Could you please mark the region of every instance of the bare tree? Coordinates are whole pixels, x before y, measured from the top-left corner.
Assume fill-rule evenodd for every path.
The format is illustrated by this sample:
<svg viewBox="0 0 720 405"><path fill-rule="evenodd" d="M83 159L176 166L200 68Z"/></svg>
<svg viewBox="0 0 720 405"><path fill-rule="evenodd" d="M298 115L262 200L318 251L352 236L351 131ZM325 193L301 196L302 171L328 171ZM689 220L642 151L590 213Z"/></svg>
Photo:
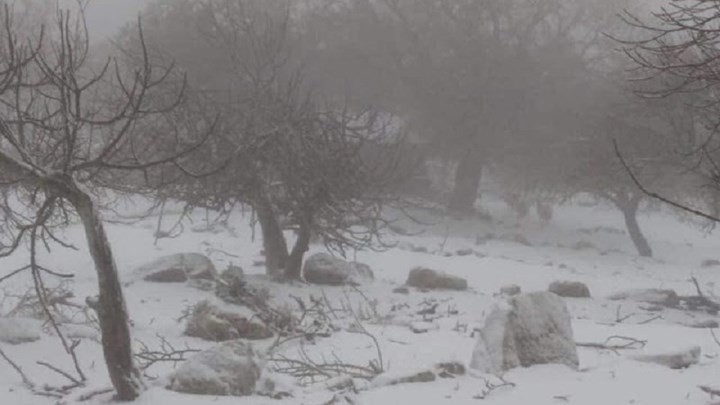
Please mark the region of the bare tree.
<svg viewBox="0 0 720 405"><path fill-rule="evenodd" d="M709 208L703 208L684 199L678 199L665 189L648 184L636 174L620 143L617 149L617 157L627 169L633 182L647 195L691 214L716 222L720 219L717 214L717 193L720 188L720 171L718 167L718 151L720 147L717 136L720 125L720 103L717 97L717 87L720 82L717 42L720 37L720 1L685 0L673 2L650 14L625 13L622 18L632 30L630 35L614 34L615 39L619 41L628 57L634 64L630 79L638 96L651 100L666 99L675 103L685 116L678 121L676 137L684 146L676 150L682 172L693 174L695 179L685 180L691 184L699 184L693 195L705 195Z"/></svg>
<svg viewBox="0 0 720 405"><path fill-rule="evenodd" d="M183 102L183 80L173 72L172 65L156 66L150 60L140 23L137 27L141 40L138 48L126 51L136 53L141 64L128 67L114 57L98 64L92 58L82 9L76 14L58 9L51 23L26 34L14 27L13 10L6 5L3 12L0 69L0 186L4 197L0 203L5 240L0 247L0 256L9 256L29 239L31 264L27 267L37 284L48 269L38 262L36 250L53 242L69 248L55 233L56 227L70 225L76 216L82 224L98 278L98 298L90 301L97 312L102 336L102 346L109 374L119 400L128 401L135 399L144 386L134 362L127 310L111 245L104 227L98 201L103 189L121 189L130 177L149 178L152 170L168 165L179 165L182 158L199 146L179 134L144 132L153 127L153 121Z"/></svg>
<svg viewBox="0 0 720 405"><path fill-rule="evenodd" d="M321 101L304 75L304 58L297 54L300 36L294 4L286 0L178 2L156 13L152 7L148 18L156 22L151 33L170 49L189 43L202 43L203 51L217 62L210 76L199 74L207 66L197 66L192 57L179 62L191 72L194 110L187 113L188 120L223 111L217 131L220 135L197 155L197 161L224 161L223 168L206 179L187 177L185 182L165 189L164 196L188 202L191 206L222 210L240 204L251 206L261 228L267 273L279 278L301 279L302 261L313 237L318 238L329 248L342 254L350 250L383 245L378 243L382 228L388 224L382 209L391 194L402 139L388 119L365 108L343 102ZM191 22L195 29L184 32L186 40L178 41L178 36L166 34L180 19ZM288 246L285 231L295 231L294 245Z"/></svg>

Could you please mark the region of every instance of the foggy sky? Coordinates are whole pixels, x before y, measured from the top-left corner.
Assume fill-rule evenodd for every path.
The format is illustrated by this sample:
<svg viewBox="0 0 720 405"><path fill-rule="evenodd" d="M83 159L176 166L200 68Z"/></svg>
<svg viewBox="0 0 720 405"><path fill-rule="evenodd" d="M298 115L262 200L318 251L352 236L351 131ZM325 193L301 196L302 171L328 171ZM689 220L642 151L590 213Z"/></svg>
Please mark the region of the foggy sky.
<svg viewBox="0 0 720 405"><path fill-rule="evenodd" d="M127 23L135 20L142 9L150 0L90 0L86 13L88 28L90 32L91 41L96 43L102 41L112 35L122 26ZM75 7L76 1L74 0L60 0L61 7Z"/></svg>

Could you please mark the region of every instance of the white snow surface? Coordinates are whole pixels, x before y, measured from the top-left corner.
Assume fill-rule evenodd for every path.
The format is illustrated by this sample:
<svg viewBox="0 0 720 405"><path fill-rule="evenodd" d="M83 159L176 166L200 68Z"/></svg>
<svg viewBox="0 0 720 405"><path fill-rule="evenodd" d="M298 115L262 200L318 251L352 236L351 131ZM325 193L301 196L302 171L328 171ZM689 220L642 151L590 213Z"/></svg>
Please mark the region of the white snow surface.
<svg viewBox="0 0 720 405"><path fill-rule="evenodd" d="M624 230L621 214L607 207L571 205L556 209L555 218L547 224L532 217L518 223L502 203L484 199L482 205L496 221L460 220L425 214L434 223L418 236L393 236L403 246L425 246L427 254L397 247L383 252L360 251L348 257L371 266L377 280L361 287L364 298L350 287L328 287L272 283L262 276L263 268L253 264L262 259L260 238L253 241L247 215L235 214L229 222L234 226L209 232L189 225L179 238L153 241L157 217L130 224L108 223L107 227L124 284L134 341L141 341L151 349L160 347L160 336L178 348L206 349L214 344L183 336L184 321L178 321L186 309L202 299L242 314L245 310L220 302L212 293L183 284L169 285L143 282L132 277L132 269L157 257L173 253L202 252L211 258L219 272L232 263L243 267L251 282L268 288L274 302L296 305L290 295L305 298L325 294L332 303L350 298L358 307L377 300L377 312L386 322L365 322L364 327L377 338L382 350L384 367L392 376L432 369L438 362L457 361L468 366L475 344L472 333L502 298L497 293L503 285L516 284L525 292L543 290L554 280L582 281L593 291L593 299L566 299L576 342L602 342L610 336L627 336L648 342L644 349L615 352L579 347L579 372L557 364L514 369L504 375L504 380L514 384L487 392L486 382L498 384L497 377L475 373L431 382L384 386L365 384L354 398L358 404L389 405L406 404L529 404L538 405L577 404L588 405L643 404L652 405L707 404L711 400L697 385L720 387L720 347L707 329L694 329L682 325L717 317L677 310L649 311L646 304L627 301L610 301L605 297L619 291L637 288L670 288L682 295L695 295L695 288L689 280L694 275L708 297L716 293L719 268L702 268L701 261L720 258L718 233L709 233L662 210L641 215L640 222L657 256L651 259L638 257ZM293 397L278 400L260 396L238 398L192 396L165 390L168 375L179 365L164 362L146 370L148 390L134 403L140 405L256 405L325 404L335 395L322 384L305 386L284 380ZM45 361L70 372L73 366L56 337L49 333L36 342L14 345L0 343L0 347L36 384L65 385L68 380L36 362ZM41 255L41 265L77 275L71 285L78 304L97 293L96 275L79 226L68 227L63 236L77 245L78 251L56 248ZM312 358L337 356L347 362L366 366L377 354L368 336L341 330L304 347ZM421 265L468 279L469 291L392 293L392 289L403 284L410 269ZM82 394L111 387L97 339L83 338L76 352L88 378L86 386L71 392L61 403L75 405ZM52 405L59 400L35 395L25 388L19 375L0 358L0 405ZM694 345L703 349L699 364L680 370L631 360L634 354L667 352ZM7 294L19 295L32 285L29 273L6 280L0 293L0 315L12 310L14 300ZM438 304L435 328L422 333L413 333L408 326L424 319L416 313L429 302ZM21 253L0 261L0 275L26 264L27 256ZM112 394L101 394L82 404L112 404ZM471 248L478 254L446 256L442 253ZM524 234L532 247L512 241L514 234ZM494 234L486 243L475 245L476 236ZM285 353L291 357L300 346L288 343ZM127 206L123 212L142 211L142 207ZM198 213L194 224L202 223L206 214ZM581 240L590 248L572 249ZM417 230L422 226L404 223L406 229ZM308 254L325 251L318 244ZM273 340L255 345L259 351ZM47 284L57 283L48 276Z"/></svg>

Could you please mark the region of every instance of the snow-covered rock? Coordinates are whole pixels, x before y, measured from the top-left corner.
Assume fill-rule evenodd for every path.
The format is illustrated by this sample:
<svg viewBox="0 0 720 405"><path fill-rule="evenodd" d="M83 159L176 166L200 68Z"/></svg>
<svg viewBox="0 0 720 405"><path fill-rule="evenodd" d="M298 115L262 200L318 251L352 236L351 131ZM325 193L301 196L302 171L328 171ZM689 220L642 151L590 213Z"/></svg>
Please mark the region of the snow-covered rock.
<svg viewBox="0 0 720 405"><path fill-rule="evenodd" d="M682 349L663 353L643 354L633 356L632 359L642 362L658 364L673 369L679 369L686 368L699 362L701 353L701 348L698 346L693 346Z"/></svg>
<svg viewBox="0 0 720 405"><path fill-rule="evenodd" d="M250 395L254 392L256 384L261 374L260 360L258 356L250 345L241 341L229 341L202 352L190 358L179 367L170 377L169 389L178 392L203 395L228 396L243 396Z"/></svg>
<svg viewBox="0 0 720 405"><path fill-rule="evenodd" d="M303 269L303 274L306 281L312 284L323 285L330 285L363 284L374 280L374 275L370 267L364 264L355 262L349 262L325 253L318 253L309 257L305 262Z"/></svg>
<svg viewBox="0 0 720 405"><path fill-rule="evenodd" d="M575 298L590 298L591 296L590 291L586 284L581 282L573 281L554 281L548 286L548 291L562 297Z"/></svg>
<svg viewBox="0 0 720 405"><path fill-rule="evenodd" d="M411 270L406 281L406 285L413 287L434 290L466 290L468 286L467 280L460 277L451 275L427 268L418 267Z"/></svg>
<svg viewBox="0 0 720 405"><path fill-rule="evenodd" d="M494 374L501 374L505 371L519 366L526 367L538 364L547 364L552 363L563 364L573 368L578 368L578 357L572 329L570 316L564 301L556 295L548 292L535 292L515 296L504 306L496 308L488 317L484 326L479 332L470 367L482 372Z"/></svg>
<svg viewBox="0 0 720 405"><path fill-rule="evenodd" d="M0 342L11 344L18 344L32 342L39 340L42 335L42 323L40 320L29 318L11 317L9 318L0 318Z"/></svg>
<svg viewBox="0 0 720 405"><path fill-rule="evenodd" d="M265 339L273 336L273 334L268 328L261 324L253 322L244 317L237 314L222 311L218 308L209 304L206 300L195 305L186 326L185 333L186 335L210 341L224 341L233 340L241 338L253 340Z"/></svg>
<svg viewBox="0 0 720 405"><path fill-rule="evenodd" d="M217 275L217 271L211 260L207 256L197 253L179 253L161 257L151 262L137 268L135 271L142 276L145 281L158 282L184 282L188 280L214 280Z"/></svg>
<svg viewBox="0 0 720 405"><path fill-rule="evenodd" d="M436 323L432 322L422 321L415 321L417 322L412 322L409 326L412 331L417 334L424 333L429 332L427 331L436 330L440 328Z"/></svg>
<svg viewBox="0 0 720 405"><path fill-rule="evenodd" d="M679 305L680 300L678 295L674 290L666 289L636 289L632 290L629 290L616 293L607 298L611 300L625 300L673 307Z"/></svg>
<svg viewBox="0 0 720 405"><path fill-rule="evenodd" d="M520 294L522 291L520 286L513 284L509 285L501 286L500 290L500 294L503 295L510 296L514 296Z"/></svg>

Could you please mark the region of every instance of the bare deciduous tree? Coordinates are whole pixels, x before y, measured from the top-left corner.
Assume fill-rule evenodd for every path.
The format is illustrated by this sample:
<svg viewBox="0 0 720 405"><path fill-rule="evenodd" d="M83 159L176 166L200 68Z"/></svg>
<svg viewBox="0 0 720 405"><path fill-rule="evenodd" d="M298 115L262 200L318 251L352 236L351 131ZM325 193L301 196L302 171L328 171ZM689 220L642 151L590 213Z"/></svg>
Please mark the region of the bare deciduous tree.
<svg viewBox="0 0 720 405"><path fill-rule="evenodd" d="M92 59L83 12L76 14L58 9L51 23L33 32L23 32L14 26L12 9L5 5L2 23L0 70L0 187L4 197L0 202L5 241L0 246L0 256L9 256L29 239L31 264L27 267L37 284L47 269L38 262L37 249L55 242L69 248L54 232L57 227L70 225L76 216L82 223L90 254L94 262L98 280L98 298L92 302L98 316L102 337L102 346L109 374L119 400L127 401L135 399L143 388L141 377L134 363L127 310L111 245L103 224L99 199L107 189L123 189L129 178L150 178L153 169L168 165L180 165L180 160L200 145L188 142L176 133L151 132L153 121L182 102L184 82L173 72L172 65L158 66L151 63L143 37L142 25L138 25L139 47L126 52L136 53L141 64L127 67L119 60L111 58L101 63Z"/></svg>

